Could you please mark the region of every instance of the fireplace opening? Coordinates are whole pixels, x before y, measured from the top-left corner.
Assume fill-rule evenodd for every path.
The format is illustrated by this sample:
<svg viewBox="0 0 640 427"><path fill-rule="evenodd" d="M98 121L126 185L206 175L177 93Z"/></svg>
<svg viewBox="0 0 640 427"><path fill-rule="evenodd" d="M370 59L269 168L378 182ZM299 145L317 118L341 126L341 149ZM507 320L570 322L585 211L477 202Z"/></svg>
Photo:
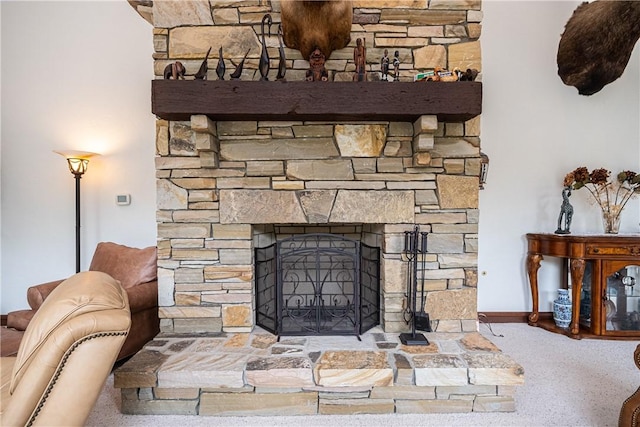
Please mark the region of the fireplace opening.
<svg viewBox="0 0 640 427"><path fill-rule="evenodd" d="M360 335L380 323L380 249L348 237L325 233L294 235L278 241L268 246L255 249L256 307L256 324L277 335Z"/></svg>

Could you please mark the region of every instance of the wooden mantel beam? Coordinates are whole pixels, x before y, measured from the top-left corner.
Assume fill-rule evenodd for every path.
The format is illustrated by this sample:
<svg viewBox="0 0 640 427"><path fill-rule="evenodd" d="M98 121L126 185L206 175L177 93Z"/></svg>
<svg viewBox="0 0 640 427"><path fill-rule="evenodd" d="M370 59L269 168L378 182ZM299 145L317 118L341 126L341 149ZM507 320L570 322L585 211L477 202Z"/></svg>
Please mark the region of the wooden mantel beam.
<svg viewBox="0 0 640 427"><path fill-rule="evenodd" d="M460 122L468 120L480 114L482 107L482 82L356 82L256 81L152 80L152 112L160 118L175 121L190 120L190 115L208 115L212 120L227 121L270 120L275 121L388 121L413 122L422 115L437 115L440 122Z"/></svg>

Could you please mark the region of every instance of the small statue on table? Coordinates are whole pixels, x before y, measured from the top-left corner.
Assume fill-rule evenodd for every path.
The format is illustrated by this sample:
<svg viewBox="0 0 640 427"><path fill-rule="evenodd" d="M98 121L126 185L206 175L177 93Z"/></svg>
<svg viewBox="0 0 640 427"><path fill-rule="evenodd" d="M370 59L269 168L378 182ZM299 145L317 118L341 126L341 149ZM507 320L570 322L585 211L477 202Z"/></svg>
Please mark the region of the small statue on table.
<svg viewBox="0 0 640 427"><path fill-rule="evenodd" d="M563 188L562 195L563 201L561 205L560 213L558 219L557 229L554 234L570 234L570 225L572 220L573 212L573 206L569 203L569 198L571 195L571 188L572 187L568 186Z"/></svg>
<svg viewBox="0 0 640 427"><path fill-rule="evenodd" d="M356 42L356 46L354 49L354 53L355 73L353 79L355 81L366 81L366 53L365 40L357 37Z"/></svg>
<svg viewBox="0 0 640 427"><path fill-rule="evenodd" d="M388 81L389 69L390 64L390 60L388 56L388 50L386 49L385 48L383 57L381 59L381 73L382 75L381 80L384 81Z"/></svg>

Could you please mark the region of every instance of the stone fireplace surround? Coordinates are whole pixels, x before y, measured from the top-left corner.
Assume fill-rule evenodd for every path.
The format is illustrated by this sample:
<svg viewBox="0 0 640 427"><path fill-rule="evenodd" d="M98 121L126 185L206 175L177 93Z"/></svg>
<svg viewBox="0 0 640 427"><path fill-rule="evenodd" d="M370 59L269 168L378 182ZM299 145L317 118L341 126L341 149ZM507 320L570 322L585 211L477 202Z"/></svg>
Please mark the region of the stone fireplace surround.
<svg viewBox="0 0 640 427"><path fill-rule="evenodd" d="M477 277L478 180L480 169L480 113L456 116L434 109L447 99L472 100L455 93L481 83L440 83L432 91L423 83L410 83L414 74L426 68L481 68L479 44L481 14L478 0L355 0L351 46L333 53L327 64L334 86L352 79L352 48L357 37L365 37L369 65L368 82L350 85L371 85L380 97L324 97L314 94L312 103L295 100L290 117L282 117L280 108L262 108L274 99L260 96L259 88L248 95L258 113L225 114L236 107L236 100L223 96L243 91L241 84L258 79L259 22L267 12L279 23L279 1L198 0L177 2L129 2L154 25L155 73L159 80L166 65L179 59L187 67L187 80L197 71L205 51L213 45L207 81L153 81L152 108L158 118L156 131L157 206L161 335L116 372L116 387L122 388L124 413L182 413L208 415L268 415L285 410L300 413L456 412L514 410L514 385L522 384L522 369L477 333L476 285ZM381 327L363 336L364 347L341 341L287 340L280 345L254 325L253 249L294 233L326 232L356 237L381 248ZM426 304L435 332L428 334L432 344L417 350L398 345L397 332L409 330L402 316L406 285L406 264L401 255L405 232L417 225L429 233L425 278ZM293 83L302 79L308 64L297 52L286 48L289 83L261 82L281 89L280 99L294 99ZM384 49L400 51L401 82L377 83L377 63ZM250 50L241 82L217 82L214 69L219 45L223 46L228 72ZM416 105L396 97L397 92L420 92L427 101L424 112L401 115ZM330 114L313 115L314 102L332 106ZM270 58L277 58L277 37L268 37ZM362 99L365 105L359 115L350 113Z"/></svg>
<svg viewBox="0 0 640 427"><path fill-rule="evenodd" d="M161 300L162 331L169 332L250 332L254 326L253 295L253 252L258 237L262 240L257 247L272 243L278 237L272 232L269 242L264 226L291 225L289 233L330 232L360 225L376 230L374 245L382 249L381 271L382 327L387 332L403 331L408 327L401 317L406 290L406 265L401 255L404 233L418 224L429 233L425 286L427 306L436 331L475 331L477 314L475 302L477 203L479 159L475 157L457 159L461 170L475 174L444 174L445 168L418 165L420 158L458 151L461 139L436 136L439 126L436 116L423 116L414 123L390 122L339 123L292 121L237 121L215 122L205 115L193 115L190 122L170 122L167 127L172 155L158 158L159 245L169 250L171 261L160 261L160 287L171 286L172 294L161 292L169 301ZM433 150L422 152L413 146L433 142ZM478 154L478 148L470 146L469 154ZM171 270L165 265L178 265Z"/></svg>
<svg viewBox="0 0 640 427"><path fill-rule="evenodd" d="M260 20L268 12L278 24L280 1L197 0L176 2L143 2L136 7L154 23L155 72L159 80L153 81L152 104L157 120L157 205L161 331L166 332L251 332L253 325L253 253L256 225L285 224L326 227L354 224L379 226L381 259L382 328L388 332L404 331L408 327L401 317L406 281L401 254L403 233L417 224L429 234L426 281L427 307L436 331L476 331L478 180L480 169L479 109L482 83L412 83L413 75L426 68L481 68L479 45L481 11L479 1L405 0L391 2L355 0L351 46L334 52L326 63L332 82L314 84L302 81L308 64L297 51L286 48L287 82L258 82L257 61L260 51ZM165 66L179 59L187 68L187 80L195 73L210 46L208 81L164 81L162 76ZM379 82L378 63L384 49L398 52L401 63L400 82ZM364 38L369 66L366 83L352 83L352 51L356 38ZM228 71L249 51L240 82L218 81L214 67L221 46ZM271 58L277 58L278 39L275 35L266 38ZM446 110L450 103L467 114L456 114Z"/></svg>

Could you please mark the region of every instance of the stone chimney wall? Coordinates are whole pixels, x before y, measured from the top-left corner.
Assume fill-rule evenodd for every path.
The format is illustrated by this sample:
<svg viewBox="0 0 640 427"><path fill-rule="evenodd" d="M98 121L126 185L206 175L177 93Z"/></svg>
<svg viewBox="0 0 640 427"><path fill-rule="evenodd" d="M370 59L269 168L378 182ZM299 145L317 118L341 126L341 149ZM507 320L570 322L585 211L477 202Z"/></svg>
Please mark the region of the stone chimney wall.
<svg viewBox="0 0 640 427"><path fill-rule="evenodd" d="M162 332L244 332L253 328L253 249L268 224L311 228L370 225L382 249L382 327L388 332L407 330L402 315L406 282L406 266L401 255L404 233L416 224L429 233L426 280L427 309L438 331L468 331L476 329L478 179L480 168L480 116L463 123L440 123L435 116L424 116L414 123L380 122L215 122L205 116L193 116L189 122L157 121L157 210L159 262L159 301ZM354 48L357 37L366 40L368 80L378 80L382 53L399 51L401 81L411 81L416 73L437 67L481 70L480 43L481 20L480 1L402 0L353 0L354 14L350 46L333 52L326 65L331 81L352 81ZM260 22L265 13L270 13L275 23L280 22L279 1L185 0L178 1L131 2L154 26L154 74L160 80L167 65L180 60L185 66L187 79L193 78L210 46L208 80L217 80L215 70L221 46L228 75L248 51L241 80L259 80ZM309 63L297 51L286 48L288 81L303 80ZM269 79L275 80L279 43L274 31L267 39L272 68Z"/></svg>

